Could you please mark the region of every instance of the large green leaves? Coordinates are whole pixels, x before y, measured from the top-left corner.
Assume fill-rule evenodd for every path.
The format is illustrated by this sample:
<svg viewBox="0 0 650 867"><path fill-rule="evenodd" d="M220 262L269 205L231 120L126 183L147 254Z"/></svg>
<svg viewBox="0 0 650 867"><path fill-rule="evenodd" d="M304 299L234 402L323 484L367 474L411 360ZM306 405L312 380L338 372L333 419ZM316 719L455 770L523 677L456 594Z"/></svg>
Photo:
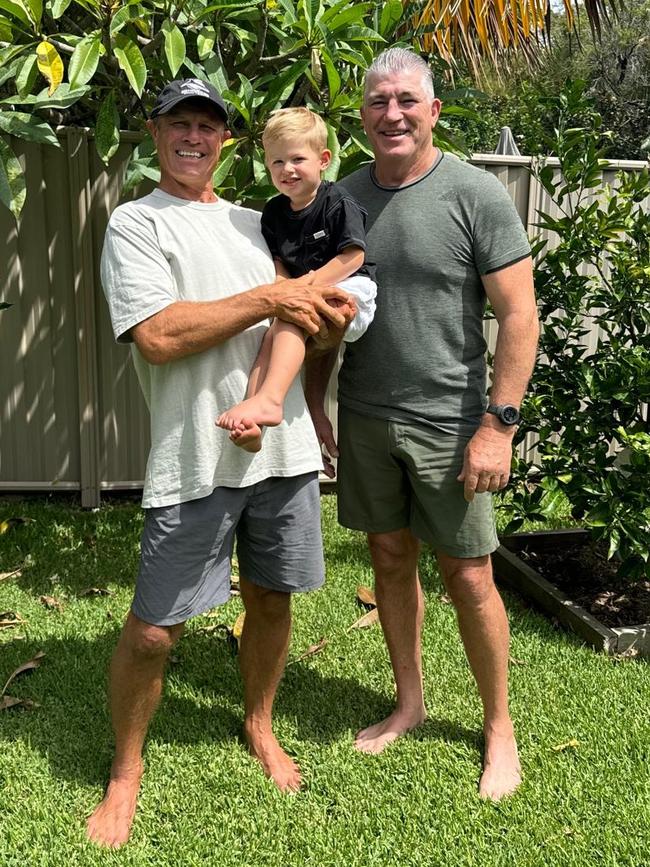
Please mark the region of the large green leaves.
<svg viewBox="0 0 650 867"><path fill-rule="evenodd" d="M142 54L136 42L124 33L120 32L115 35L113 51L120 67L124 71L131 86L139 97L141 96L147 79L147 68Z"/></svg>
<svg viewBox="0 0 650 867"><path fill-rule="evenodd" d="M24 25L29 27L31 23L30 18L23 3L14 2L11 0L0 0L0 9L10 17L19 21Z"/></svg>
<svg viewBox="0 0 650 867"><path fill-rule="evenodd" d="M20 162L4 139L0 136L0 200L17 218L24 204L26 193L26 188L24 176Z"/></svg>
<svg viewBox="0 0 650 867"><path fill-rule="evenodd" d="M215 28L211 26L207 26L200 29L197 35L197 48L199 60L205 60L211 53L215 44L216 34Z"/></svg>
<svg viewBox="0 0 650 867"><path fill-rule="evenodd" d="M17 73L16 74L16 88L19 95L24 96L29 94L33 88L38 75L37 54L34 52L20 59Z"/></svg>
<svg viewBox="0 0 650 867"><path fill-rule="evenodd" d="M179 27L168 19L162 23L162 30L164 38L164 46L165 54L172 76L175 76L182 65L186 55L186 48L185 39Z"/></svg>
<svg viewBox="0 0 650 867"><path fill-rule="evenodd" d="M215 176L217 185L226 185L239 200L259 199L271 194L260 150L261 131L273 110L290 105L308 105L324 116L341 143L340 162L344 172L368 158L368 146L358 120L361 78L377 46L392 35L397 24L399 0L355 2L347 0L194 0L177 4L147 4L142 0L105 3L101 0L0 0L0 110L5 109L14 135L55 143L44 112L56 112L56 122L94 128L98 154L107 162L115 152L119 129L142 130L146 116L162 86L173 77L191 76L211 82L232 103L231 126L236 145L226 149ZM129 179L152 178L158 171L154 158L141 152L131 167ZM50 86L43 90L35 47L42 54L41 66ZM17 115L32 115L38 119L26 125Z"/></svg>
<svg viewBox="0 0 650 867"><path fill-rule="evenodd" d="M116 108L114 91L110 91L103 101L99 111L95 132L96 149L102 160L107 164L118 148L120 140L119 129L120 119Z"/></svg>
<svg viewBox="0 0 650 867"><path fill-rule="evenodd" d="M382 4L381 15L379 23L379 31L382 36L386 38L393 33L402 16L403 10L403 5L401 0L388 0Z"/></svg>
<svg viewBox="0 0 650 867"><path fill-rule="evenodd" d="M18 4L26 13L29 19L34 25L36 28L40 24L43 12L43 4L42 0L17 0Z"/></svg>
<svg viewBox="0 0 650 867"><path fill-rule="evenodd" d="M21 105L29 105L39 110L48 109L66 109L75 103L91 89L86 85L72 89L69 84L63 83L57 88L56 93L50 96L48 87L35 95L31 94L23 97L17 95L0 100L0 104Z"/></svg>
<svg viewBox="0 0 650 867"><path fill-rule="evenodd" d="M101 31L96 29L77 43L69 63L68 74L70 84L73 88L85 84L91 80L97 68L102 50Z"/></svg>
<svg viewBox="0 0 650 867"><path fill-rule="evenodd" d="M59 147L59 141L49 124L32 115L20 112L0 110L0 131L26 140L55 146Z"/></svg>
<svg viewBox="0 0 650 867"><path fill-rule="evenodd" d="M72 0L52 0L51 5L52 15L55 20L60 18L68 8Z"/></svg>

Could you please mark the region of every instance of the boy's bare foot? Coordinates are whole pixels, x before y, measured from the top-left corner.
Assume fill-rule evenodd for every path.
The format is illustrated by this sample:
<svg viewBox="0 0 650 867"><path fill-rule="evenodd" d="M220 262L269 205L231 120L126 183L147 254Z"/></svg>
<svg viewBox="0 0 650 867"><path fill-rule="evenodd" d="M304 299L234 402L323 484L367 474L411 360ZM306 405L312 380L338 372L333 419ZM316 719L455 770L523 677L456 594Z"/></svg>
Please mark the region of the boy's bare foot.
<svg viewBox="0 0 650 867"><path fill-rule="evenodd" d="M233 443L247 451L255 453L261 450L262 445L263 429L249 419L245 419L230 433L230 438Z"/></svg>
<svg viewBox="0 0 650 867"><path fill-rule="evenodd" d="M359 751L370 754L379 754L391 743L401 736L407 733L422 724L426 718L426 712L423 708L409 712L396 710L387 718L376 724L359 731L356 736L354 746Z"/></svg>
<svg viewBox="0 0 650 867"><path fill-rule="evenodd" d="M113 848L119 848L128 841L136 809L136 805L142 774L142 768L120 777L111 777L104 798L87 821L87 835L90 840L98 845Z"/></svg>
<svg viewBox="0 0 650 867"><path fill-rule="evenodd" d="M301 785L301 776L299 767L287 754L281 747L272 731L254 730L254 726L245 724L243 733L251 754L261 765L265 775L283 792L297 792Z"/></svg>
<svg viewBox="0 0 650 867"><path fill-rule="evenodd" d="M479 784L479 794L481 798L496 802L512 794L517 789L521 782L521 770L516 743L511 724L505 732L485 732L485 750L483 771Z"/></svg>
<svg viewBox="0 0 650 867"><path fill-rule="evenodd" d="M217 421L217 425L228 430L233 431L241 425L245 420L258 425L275 426L282 422L283 403L273 399L262 391L236 405L220 415Z"/></svg>

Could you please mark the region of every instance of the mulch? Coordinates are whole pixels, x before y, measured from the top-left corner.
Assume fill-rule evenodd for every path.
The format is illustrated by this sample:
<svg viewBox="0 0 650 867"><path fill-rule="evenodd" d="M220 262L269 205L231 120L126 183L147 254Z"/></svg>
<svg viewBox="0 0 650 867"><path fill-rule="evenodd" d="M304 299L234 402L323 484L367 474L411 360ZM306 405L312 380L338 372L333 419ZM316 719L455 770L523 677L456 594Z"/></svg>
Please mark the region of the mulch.
<svg viewBox="0 0 650 867"><path fill-rule="evenodd" d="M545 578L561 590L574 602L586 609L608 627L634 626L650 623L650 579L633 580L618 576L616 561L607 559L606 551L593 542L569 544L565 547L559 547L559 543L552 550L545 546L543 550L535 550L531 545L519 553L520 557Z"/></svg>

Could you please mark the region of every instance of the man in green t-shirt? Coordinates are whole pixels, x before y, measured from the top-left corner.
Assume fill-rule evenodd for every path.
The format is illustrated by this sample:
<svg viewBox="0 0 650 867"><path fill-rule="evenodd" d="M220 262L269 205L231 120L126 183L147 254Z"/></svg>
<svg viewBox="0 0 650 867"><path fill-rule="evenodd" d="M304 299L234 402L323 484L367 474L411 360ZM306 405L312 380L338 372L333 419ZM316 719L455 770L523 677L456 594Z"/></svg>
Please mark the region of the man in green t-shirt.
<svg viewBox="0 0 650 867"><path fill-rule="evenodd" d="M376 581L378 608L396 680L397 705L390 717L357 733L356 748L372 754L425 720L420 643L423 601L417 573L420 539L433 546L445 584L457 610L459 627L484 707L485 755L479 790L482 797L498 800L516 789L521 779L517 748L508 708L507 679L509 632L505 611L493 581L489 555L497 546L490 494L507 485L518 411L534 362L538 332L529 241L506 190L495 177L433 147L431 133L440 111L428 65L411 51L395 47L382 53L368 70L361 115L376 160L341 182L367 210L367 258L377 263L377 310L374 322L358 342L347 347L339 380L339 449L322 408L328 361L313 362L308 377L308 399L319 437L331 455L339 456L339 519L343 525L367 532ZM486 365L482 323L486 300L490 302L499 325L490 398L486 398Z"/></svg>

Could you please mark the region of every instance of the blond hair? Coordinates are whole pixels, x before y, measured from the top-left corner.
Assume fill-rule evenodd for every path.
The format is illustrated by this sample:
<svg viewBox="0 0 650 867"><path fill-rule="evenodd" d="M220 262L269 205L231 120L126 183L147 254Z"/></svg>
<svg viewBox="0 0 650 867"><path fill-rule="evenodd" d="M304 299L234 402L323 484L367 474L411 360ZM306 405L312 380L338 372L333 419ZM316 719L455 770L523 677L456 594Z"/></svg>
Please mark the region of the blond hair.
<svg viewBox="0 0 650 867"><path fill-rule="evenodd" d="M302 143L320 154L326 148L328 135L327 128L322 118L306 107L281 108L273 113L267 122L262 135L262 142L265 149L270 145L279 141L296 140L295 144Z"/></svg>

